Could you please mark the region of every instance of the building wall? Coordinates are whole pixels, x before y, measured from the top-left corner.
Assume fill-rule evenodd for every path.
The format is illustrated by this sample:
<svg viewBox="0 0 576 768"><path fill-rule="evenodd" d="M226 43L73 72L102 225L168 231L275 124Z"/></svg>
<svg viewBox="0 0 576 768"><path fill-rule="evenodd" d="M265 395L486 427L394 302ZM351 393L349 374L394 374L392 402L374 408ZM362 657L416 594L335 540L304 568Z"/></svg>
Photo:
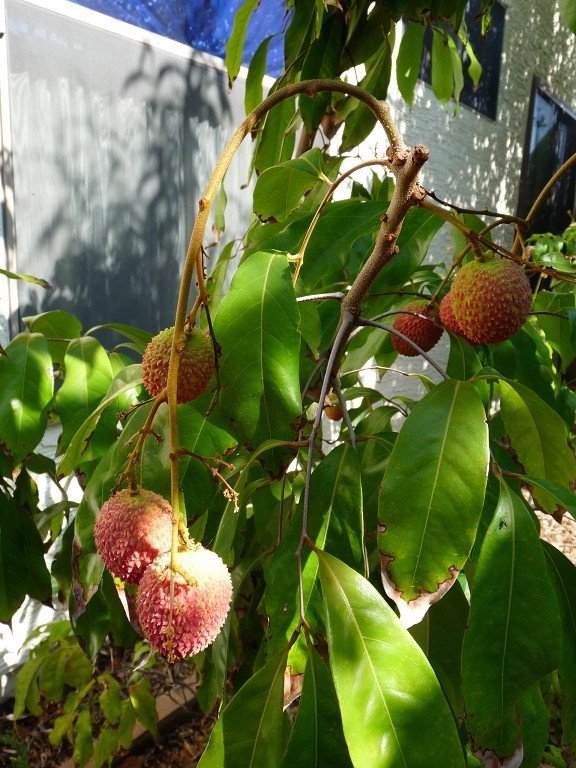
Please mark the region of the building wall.
<svg viewBox="0 0 576 768"><path fill-rule="evenodd" d="M430 150L430 158L421 176L424 186L435 191L440 198L460 206L481 209L486 208L508 214L516 212L532 85L534 76L557 99L576 114L576 36L564 27L560 19L557 3L551 4L549 0L509 0L504 3L506 14L497 117L494 121L462 105L455 117L451 107L444 109L436 100L430 86L422 82L417 83L412 111L403 101L393 81L389 91L392 113L408 145L425 144ZM412 397L424 395L423 385L416 379L388 373L382 385L387 392ZM450 263L454 255L454 246L449 228L444 226L432 243L428 258L430 262ZM435 381L440 377L425 361L400 358L397 365L410 372L423 371ZM373 155L375 146L381 152L386 143L381 130L377 128L361 148L362 159ZM432 352L439 365L445 364L448 354L448 341L444 338ZM512 227L502 227L497 230L506 245L511 243Z"/></svg>

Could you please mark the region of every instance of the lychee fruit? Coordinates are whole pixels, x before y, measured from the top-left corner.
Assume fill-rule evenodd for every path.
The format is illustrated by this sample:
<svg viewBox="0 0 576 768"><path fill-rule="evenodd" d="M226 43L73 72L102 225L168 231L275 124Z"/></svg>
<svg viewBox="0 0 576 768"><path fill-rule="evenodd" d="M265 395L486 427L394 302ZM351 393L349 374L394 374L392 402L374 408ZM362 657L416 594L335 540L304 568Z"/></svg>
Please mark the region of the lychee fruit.
<svg viewBox="0 0 576 768"><path fill-rule="evenodd" d="M445 329L465 339L470 344L474 347L478 344L465 334L454 316L451 299L453 298L450 290L441 301L439 309L439 317L441 322Z"/></svg>
<svg viewBox="0 0 576 768"><path fill-rule="evenodd" d="M177 386L177 403L184 403L195 399L204 392L214 372L215 366L213 349L210 335L196 327L185 333L180 357ZM165 329L154 337L147 346L142 359L142 372L144 384L150 395L154 397L161 393L167 386L168 370L174 332L174 326Z"/></svg>
<svg viewBox="0 0 576 768"><path fill-rule="evenodd" d="M170 567L170 554L162 555L149 565L140 582L136 598L136 609L142 632L152 646L169 659L182 658L196 654L203 650L215 640L227 617L232 597L232 582L227 567L217 554L200 546L177 552L176 561L177 572L173 573ZM174 579L173 601L171 609L171 575Z"/></svg>
<svg viewBox="0 0 576 768"><path fill-rule="evenodd" d="M532 298L529 280L521 266L514 262L494 256L484 261L471 261L460 269L453 281L451 291L451 303L454 317L465 335L477 343L495 343L505 341L518 332L526 320L531 308Z"/></svg>
<svg viewBox="0 0 576 768"><path fill-rule="evenodd" d="M128 584L138 584L147 566L160 554L170 550L172 539L172 509L169 503L161 496L151 491L142 489L137 492L125 488L104 503L95 524L94 535L97 550L106 568L114 575Z"/></svg>
<svg viewBox="0 0 576 768"><path fill-rule="evenodd" d="M398 314L393 324L393 328L406 336L426 352L433 348L440 338L443 332L443 328L436 320L436 315L431 311L428 300L420 299L408 304L404 307L402 313ZM408 342L392 333L392 344L398 353L407 356L416 356L420 353ZM404 310L410 312L417 312L425 317L405 313Z"/></svg>

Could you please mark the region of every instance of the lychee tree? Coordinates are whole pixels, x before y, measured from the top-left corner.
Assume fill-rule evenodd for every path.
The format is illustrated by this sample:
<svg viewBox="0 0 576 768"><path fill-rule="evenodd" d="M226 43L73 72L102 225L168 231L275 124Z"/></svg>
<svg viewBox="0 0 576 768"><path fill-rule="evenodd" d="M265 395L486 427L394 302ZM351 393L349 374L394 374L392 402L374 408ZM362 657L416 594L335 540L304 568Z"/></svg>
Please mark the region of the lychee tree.
<svg viewBox="0 0 576 768"><path fill-rule="evenodd" d="M361 87L343 81L342 39L357 49L377 16L389 35L398 16L433 23L436 36L459 28L464 2L442 2L425 11L413 2L384 13L382 4L359 3L356 16L298 2L286 41L289 70L264 99L259 98L259 53L247 85L248 116L233 135L204 192L184 263L173 328L156 335L108 322L127 341L110 352L72 316L59 310L30 318L0 359L2 491L0 495L0 620L8 622L26 595L48 603L56 583L83 653L63 634L47 632L58 653L40 648L20 676L15 712L38 711L41 693L64 704L56 735L74 742L76 762L103 765L118 748L127 748L136 716L156 728L150 692L139 678L122 687L85 667L102 646L147 649L171 663L189 654L198 675L198 699L203 709L220 713L200 768L223 766L526 766L576 764L576 565L540 538L540 516L575 516L574 395L571 374L576 359L574 226L561 237L526 237L538 202L525 219L459 209L427 193L418 178L434 146L407 146L379 89L392 53L388 35L383 53L375 44ZM229 242L208 274L205 249L205 230L234 153L249 134L255 137L254 217L242 242ZM311 145L321 122L326 132L344 121L346 142L353 146L378 122L389 142L384 154L342 172L342 157ZM405 367L405 352L420 355L435 375L419 374L422 396L411 401L386 390L386 370ZM450 227L460 248L450 265L423 263L431 241L442 227ZM234 75L252 1L240 10L229 47L230 78ZM62 498L48 509L39 509L34 473L52 477ZM59 422L61 435L55 462L37 449L50 420ZM371 184L350 183L348 196L334 201L334 192L367 166L373 169ZM96 734L84 705L97 690L104 723ZM78 508L68 499L64 477L78 476L84 492ZM450 346L447 363L441 366L435 352L442 343ZM375 370L382 386L367 386L363 371ZM43 554L52 544L56 554L49 571ZM291 126L303 125L297 148ZM221 290L233 264L230 289Z"/></svg>

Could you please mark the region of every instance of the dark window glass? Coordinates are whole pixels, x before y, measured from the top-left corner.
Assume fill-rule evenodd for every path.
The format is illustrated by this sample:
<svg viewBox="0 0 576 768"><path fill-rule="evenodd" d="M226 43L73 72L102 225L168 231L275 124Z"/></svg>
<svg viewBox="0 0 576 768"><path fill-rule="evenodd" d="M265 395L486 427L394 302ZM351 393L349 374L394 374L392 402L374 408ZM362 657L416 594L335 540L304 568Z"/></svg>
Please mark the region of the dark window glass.
<svg viewBox="0 0 576 768"><path fill-rule="evenodd" d="M518 206L518 215L525 217L541 190L550 178L570 156L576 152L576 116L571 113L535 83L532 92ZM569 211L574 211L576 198L576 171L572 169L555 184L541 206L531 228L531 232L550 232L560 234L571 222Z"/></svg>
<svg viewBox="0 0 576 768"><path fill-rule="evenodd" d="M465 18L469 38L473 49L482 67L482 76L478 85L474 85L468 73L469 59L460 40L454 36L457 46L462 55L463 61L464 87L460 96L460 102L495 120L497 112L498 91L505 20L505 10L499 2L494 3L491 14L491 27L485 38L481 35L481 26L478 20L482 0L471 0L466 9ZM420 71L420 78L429 83L431 82L431 60L432 30L428 27L425 34L423 56Z"/></svg>
<svg viewBox="0 0 576 768"><path fill-rule="evenodd" d="M234 15L244 0L74 0L76 3L126 22L224 59L226 43L233 29ZM257 7L251 18L243 52L244 63L248 63L258 46L266 36L276 35L269 43L268 72L275 76L281 73L283 61L283 36L286 8L285 0L267 0Z"/></svg>

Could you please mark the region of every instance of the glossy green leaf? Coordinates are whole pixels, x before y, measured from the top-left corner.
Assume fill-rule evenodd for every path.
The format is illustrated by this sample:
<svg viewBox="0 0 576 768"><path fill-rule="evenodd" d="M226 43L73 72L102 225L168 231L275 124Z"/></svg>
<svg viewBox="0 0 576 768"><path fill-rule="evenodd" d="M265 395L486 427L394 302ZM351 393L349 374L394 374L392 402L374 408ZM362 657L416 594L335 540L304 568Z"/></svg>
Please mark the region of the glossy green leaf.
<svg viewBox="0 0 576 768"><path fill-rule="evenodd" d="M567 442L567 429L561 417L536 394L527 387L516 382L500 380L500 384L502 417L508 434L519 461L528 475L552 481L567 488L576 480L576 459ZM535 499L547 512L554 512L557 506L556 500L546 492L536 488L534 492Z"/></svg>
<svg viewBox="0 0 576 768"><path fill-rule="evenodd" d="M124 369L116 376L110 385L107 396L103 398L80 425L69 441L62 458L58 466L57 471L60 476L70 475L81 461L93 433L97 426L102 415L108 407L120 399L120 406L124 405L124 398L134 399L135 390L142 382L141 367L135 365Z"/></svg>
<svg viewBox="0 0 576 768"><path fill-rule="evenodd" d="M86 332L86 335L91 335L100 330L111 330L131 340L134 344L135 349L143 353L147 345L152 338L152 334L144 330L123 324L117 323L109 323L100 325L93 327Z"/></svg>
<svg viewBox="0 0 576 768"><path fill-rule="evenodd" d="M537 528L523 500L501 480L500 499L492 522L484 538L472 584L470 617L464 640L462 661L463 689L467 716L466 725L475 747L505 758L516 753L521 732L517 711L519 699L529 688L558 666L561 649L561 629L558 603L547 570Z"/></svg>
<svg viewBox="0 0 576 768"><path fill-rule="evenodd" d="M95 338L86 336L73 340L69 343L64 360L65 372L64 382L55 396L55 406L62 422L62 430L61 444L68 445L74 434L106 394L113 378L112 370L107 352Z"/></svg>
<svg viewBox="0 0 576 768"><path fill-rule="evenodd" d="M539 478L535 478L531 476L518 476L529 485L545 491L557 504L557 508L564 509L569 512L572 517L576 518L576 496L573 492L558 484L552 481Z"/></svg>
<svg viewBox="0 0 576 768"><path fill-rule="evenodd" d="M465 382L444 381L418 402L408 417L395 443L382 483L379 500L379 523L382 531L377 538L382 560L382 570L385 587L406 617L408 625L420 619L430 603L449 587L468 558L473 545L483 506L488 460L488 436L483 405L473 385Z"/></svg>
<svg viewBox="0 0 576 768"><path fill-rule="evenodd" d="M220 379L223 388L220 400L224 410L233 421L242 438L256 445L270 438L290 438L294 435L291 425L300 412L299 356L300 336L297 329L299 318L288 261L282 253L255 253L238 268L228 292L221 304L214 322L216 338L221 346Z"/></svg>
<svg viewBox="0 0 576 768"><path fill-rule="evenodd" d="M313 646L308 645L308 660L304 676L304 681L293 731L282 764L282 768L350 768L352 764L344 737L336 693L330 672Z"/></svg>
<svg viewBox="0 0 576 768"><path fill-rule="evenodd" d="M572 362L576 353L571 324L567 317L567 312L575 307L575 296L573 292L567 293L554 293L550 291L539 291L534 302L534 311L541 313L537 317L538 325L544 332L546 340L555 351L560 355L562 372L566 371L567 366Z"/></svg>
<svg viewBox="0 0 576 768"><path fill-rule="evenodd" d="M344 732L353 764L359 768L428 768L436 763L446 768L464 768L465 762L455 723L434 673L419 646L402 626L394 612L382 597L365 578L329 554L317 551L326 617L330 663L340 707Z"/></svg>
<svg viewBox="0 0 576 768"><path fill-rule="evenodd" d="M342 444L329 453L316 468L311 476L309 514L307 530L308 537L321 549L326 549L357 570L364 572L362 497L360 470L357 454L348 444ZM269 651L273 653L287 643L298 623L300 607L297 564L295 553L300 540L302 527L302 501L298 512L273 557L267 579L266 609L270 622L267 638ZM318 561L306 547L302 554L304 604L308 623L315 628L322 623L320 605L317 592ZM307 655L302 641L292 650L290 659L294 673L303 671Z"/></svg>
<svg viewBox="0 0 576 768"><path fill-rule="evenodd" d="M81 337L82 325L76 317L62 310L53 310L39 315L22 318L23 322L31 333L42 333L47 339L48 347L54 363L63 366L65 353L70 339Z"/></svg>
<svg viewBox="0 0 576 768"><path fill-rule="evenodd" d="M326 179L323 172L322 152L317 147L296 158L266 169L258 178L254 189L253 202L254 212L263 220L274 219L278 221L284 221L297 206L300 201L318 182Z"/></svg>
<svg viewBox="0 0 576 768"><path fill-rule="evenodd" d="M266 74L266 69L269 44L273 37L268 35L259 45L252 57L250 62L246 79L244 102L246 114L249 114L263 99L263 81Z"/></svg>
<svg viewBox="0 0 576 768"><path fill-rule="evenodd" d="M312 44L308 50L302 66L301 79L322 78L332 79L339 75L341 54L345 33L344 13L332 13L322 27L320 35ZM313 133L317 128L329 105L331 97L329 92L318 93L312 98L303 93L299 100L299 108L305 125L309 132Z"/></svg>
<svg viewBox="0 0 576 768"><path fill-rule="evenodd" d="M274 656L246 682L226 707L213 730L207 747L198 764L198 768L259 768L264 765L268 768L277 768L281 762L284 678L288 648Z"/></svg>
<svg viewBox="0 0 576 768"><path fill-rule="evenodd" d="M562 651L558 668L558 676L562 698L561 720L562 724L562 743L571 759L576 761L576 565L555 547L547 542L542 542L559 606L562 625Z"/></svg>
<svg viewBox="0 0 576 768"><path fill-rule="evenodd" d="M115 725L119 722L122 711L122 706L121 685L112 675L105 673L99 676L98 682L104 687L98 698L100 707L105 718L111 725Z"/></svg>
<svg viewBox="0 0 576 768"><path fill-rule="evenodd" d="M253 158L253 166L257 173L261 173L267 168L290 158L294 149L295 137L293 124L295 116L295 98L284 100L269 111L266 116L260 132Z"/></svg>
<svg viewBox="0 0 576 768"><path fill-rule="evenodd" d="M228 73L230 87L238 75L242 62L242 57L244 45L250 19L254 11L258 4L258 0L246 0L237 11L234 16L234 23L232 32L226 44L226 51L225 62Z"/></svg>
<svg viewBox="0 0 576 768"><path fill-rule="evenodd" d="M396 64L396 74L399 91L410 108L412 108L414 91L419 74L422 56L425 28L424 24L409 23L405 28L400 43Z"/></svg>
<svg viewBox="0 0 576 768"><path fill-rule="evenodd" d="M20 333L6 347L6 356L0 356L0 441L16 466L29 455L43 437L47 422L47 412L51 402L53 393L52 362L45 337L37 333Z"/></svg>
<svg viewBox="0 0 576 768"><path fill-rule="evenodd" d="M43 545L37 529L31 518L10 499L0 491L0 622L8 623L22 603L26 594L42 602L50 601L52 591L50 575L45 563Z"/></svg>
<svg viewBox="0 0 576 768"><path fill-rule="evenodd" d="M454 88L452 55L448 43L448 35L437 28L433 28L432 49L432 69L431 73L432 87L435 96L441 104L446 105L452 97Z"/></svg>

